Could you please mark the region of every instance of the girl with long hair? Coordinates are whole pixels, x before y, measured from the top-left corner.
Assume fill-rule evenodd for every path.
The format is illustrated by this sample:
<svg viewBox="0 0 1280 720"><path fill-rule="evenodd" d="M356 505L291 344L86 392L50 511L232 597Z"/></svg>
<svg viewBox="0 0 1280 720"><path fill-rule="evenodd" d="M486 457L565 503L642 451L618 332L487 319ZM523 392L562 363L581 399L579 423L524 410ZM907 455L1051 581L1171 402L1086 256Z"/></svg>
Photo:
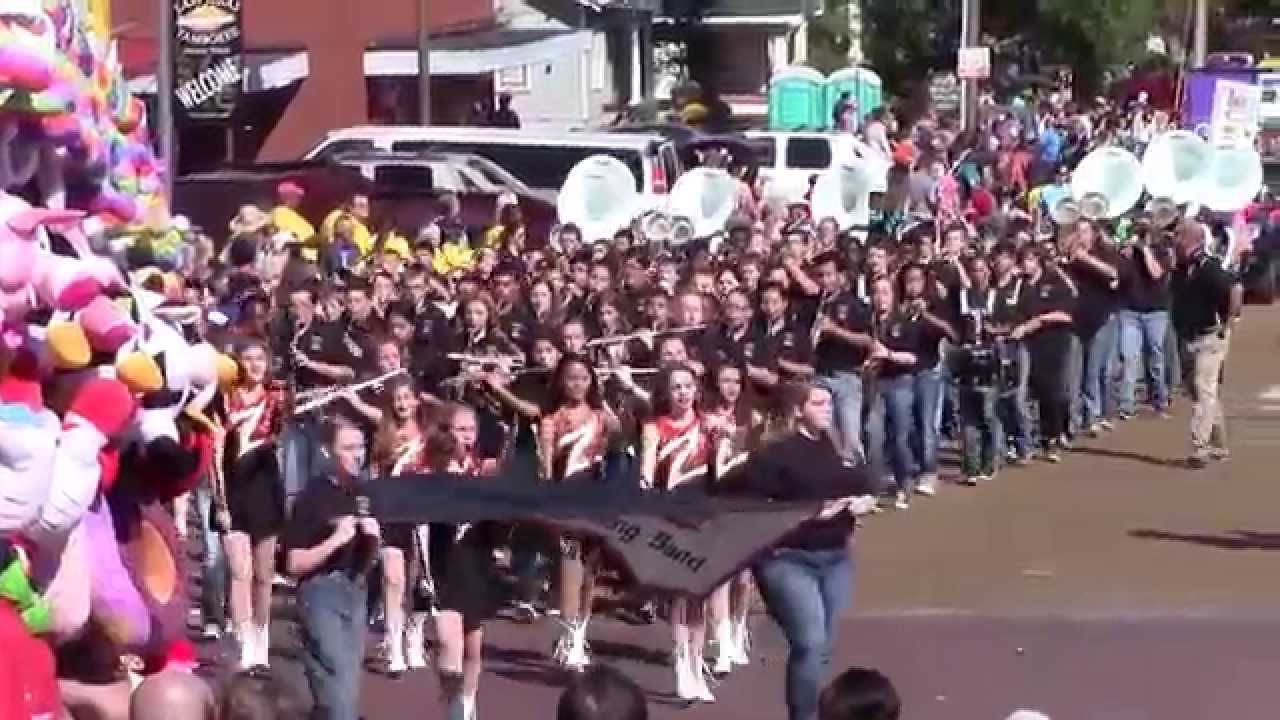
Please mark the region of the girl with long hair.
<svg viewBox="0 0 1280 720"><path fill-rule="evenodd" d="M705 413L707 423L717 438L714 465L718 485L731 475L742 472L749 454L758 448L764 427L764 416L757 410L754 400L747 396L748 390L744 370L738 365L725 364L716 368ZM752 593L750 572L745 570L712 593L709 599L708 613L718 651L712 670L715 675L728 674L733 666L749 664L750 639L748 621Z"/></svg>
<svg viewBox="0 0 1280 720"><path fill-rule="evenodd" d="M597 482L604 473L606 452L611 438L618 430L618 419L605 405L598 380L591 362L585 356L569 354L560 360L552 376L550 411L539 423L539 445L543 477L551 483ZM585 639L595 588L595 575L599 559L597 549L583 537L565 533L561 538L561 557L558 586L562 628L554 653L557 663L580 672L589 664Z"/></svg>
<svg viewBox="0 0 1280 720"><path fill-rule="evenodd" d="M246 668L269 664L269 631L272 585L275 569L276 540L284 521L283 487L277 457L276 439L281 435L285 407L284 390L269 380L270 359L266 344L257 338L247 342L236 356L240 367L239 382L226 395L229 436L224 453L226 484L226 512L219 510L215 522L224 533L223 542L230 572L230 610L240 645L240 666Z"/></svg>
<svg viewBox="0 0 1280 720"><path fill-rule="evenodd" d="M406 524L390 524L383 527L384 540L380 553L382 568L382 590L385 609L385 650L387 672L395 678L406 670L426 667L424 637L429 608L414 608L406 626L405 601L409 564L408 559L414 556L417 526ZM431 426L429 407L418 398L412 379L404 376L398 376L388 381L383 396L384 411L374 438L373 461L380 476L389 477L427 471L424 460L426 437ZM430 567L427 557L421 557L419 572L430 578Z"/></svg>
<svg viewBox="0 0 1280 720"><path fill-rule="evenodd" d="M496 615L503 599L493 553L503 539L500 525L488 522L431 525L432 564L441 580L439 592L439 612L435 619L438 646L436 664L449 720L475 720L478 685L482 668L484 622ZM424 446L426 471L476 476L492 475L496 470L496 460L481 457L477 444L478 431L475 411L465 405L448 404L439 411Z"/></svg>
<svg viewBox="0 0 1280 720"><path fill-rule="evenodd" d="M787 534L754 568L754 575L769 614L779 626L789 645L786 672L786 701L789 720L809 720L816 715L824 665L833 645L838 621L850 598L852 567L849 548L856 513L867 512L873 504L869 473L847 468L831 437L833 408L830 390L810 383L785 384L779 391L779 406L790 428L761 450L736 485L753 496L779 501L825 501L819 513Z"/></svg>
<svg viewBox="0 0 1280 720"><path fill-rule="evenodd" d="M916 448L915 463L920 473L915 489L920 495L931 496L936 492L938 463L937 458L938 436L941 424L944 397L947 387L940 368L941 342L944 338L957 341L957 335L951 323L941 316L946 312L936 294L930 291L934 285L932 274L921 265L910 263L901 270L902 302L904 314L919 328L918 338L913 351L918 359L912 375L914 402Z"/></svg>
<svg viewBox="0 0 1280 720"><path fill-rule="evenodd" d="M641 481L643 486L668 492L682 489L709 490L714 448L711 430L699 411L699 380L691 368L679 365L665 369L657 380L651 419L643 424L641 435ZM686 701L715 702L707 684L703 651L706 634L704 601L679 595L671 600L671 618L674 648L673 653L677 696Z"/></svg>

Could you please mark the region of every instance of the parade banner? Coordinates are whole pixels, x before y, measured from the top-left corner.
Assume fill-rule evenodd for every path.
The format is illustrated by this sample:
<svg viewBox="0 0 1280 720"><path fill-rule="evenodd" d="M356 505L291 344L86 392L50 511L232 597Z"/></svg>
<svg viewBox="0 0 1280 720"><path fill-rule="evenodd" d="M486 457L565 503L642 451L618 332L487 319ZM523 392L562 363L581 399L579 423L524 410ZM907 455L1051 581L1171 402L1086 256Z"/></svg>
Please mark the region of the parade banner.
<svg viewBox="0 0 1280 720"><path fill-rule="evenodd" d="M239 99L243 84L242 0L173 0L175 42L174 92L177 107L181 109L180 116L197 121L226 120L231 116Z"/></svg>
<svg viewBox="0 0 1280 720"><path fill-rule="evenodd" d="M769 551L776 542L820 510L821 500L781 504L757 498L712 497L700 490L685 492L653 492L617 483L540 484L506 474L489 479L443 474L399 476L372 482L363 489L373 515L384 525L398 523L509 521L537 523L553 530L594 537L607 556L629 575L630 580L646 588L694 596L706 595L735 573Z"/></svg>
<svg viewBox="0 0 1280 720"><path fill-rule="evenodd" d="M1215 85L1210 123L1210 143L1216 147L1251 147L1259 130L1261 107L1261 87L1252 84L1219 79Z"/></svg>

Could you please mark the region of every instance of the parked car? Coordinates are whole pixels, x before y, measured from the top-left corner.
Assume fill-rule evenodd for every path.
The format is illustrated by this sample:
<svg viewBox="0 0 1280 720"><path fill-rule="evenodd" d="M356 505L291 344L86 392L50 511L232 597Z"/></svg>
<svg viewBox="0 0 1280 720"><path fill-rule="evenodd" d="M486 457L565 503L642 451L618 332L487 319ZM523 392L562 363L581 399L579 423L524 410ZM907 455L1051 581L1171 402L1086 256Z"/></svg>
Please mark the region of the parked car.
<svg viewBox="0 0 1280 720"><path fill-rule="evenodd" d="M784 195L802 195L808 188L812 177L855 157L868 157L871 149L851 134L841 133L749 131L744 135L755 150L761 178L779 189L785 188ZM872 153L871 158L877 162L887 162ZM875 192L883 192L885 187L872 187ZM872 176L883 177L883 173L876 172Z"/></svg>
<svg viewBox="0 0 1280 720"><path fill-rule="evenodd" d="M353 152L471 153L485 157L508 171L535 191L554 198L574 164L591 155L604 154L618 158L630 168L637 181L637 190L643 194L665 194L683 170L673 141L656 133L559 132L481 127L409 126L361 126L332 131L304 157L308 160L317 160Z"/></svg>
<svg viewBox="0 0 1280 720"><path fill-rule="evenodd" d="M445 191L400 181L390 176L371 181L357 169L329 162L296 162L252 165L189 175L176 179L174 187L174 208L208 233L220 244L226 240L228 223L242 205L253 204L268 210L275 204L275 189L282 181L291 180L307 190L299 212L318 227L327 214L358 192L369 193L375 222L391 223L409 234L439 215L439 196ZM474 241L494 222L501 193L472 191L459 193L463 222ZM555 205L535 195L516 194L532 241L547 237L556 220Z"/></svg>
<svg viewBox="0 0 1280 720"><path fill-rule="evenodd" d="M414 184L420 187L457 192L482 192L499 193L507 191L522 195L535 194L526 184L495 163L482 156L463 153L422 153L365 151L340 154L330 158L331 162L358 169L365 178L375 183Z"/></svg>

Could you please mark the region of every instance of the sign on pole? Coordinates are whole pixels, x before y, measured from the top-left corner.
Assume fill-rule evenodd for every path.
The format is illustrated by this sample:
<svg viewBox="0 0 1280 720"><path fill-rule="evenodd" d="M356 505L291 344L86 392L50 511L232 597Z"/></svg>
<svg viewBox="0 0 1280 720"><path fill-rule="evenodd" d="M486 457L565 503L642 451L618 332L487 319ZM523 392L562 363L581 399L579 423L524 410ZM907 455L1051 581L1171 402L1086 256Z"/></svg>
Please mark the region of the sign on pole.
<svg viewBox="0 0 1280 720"><path fill-rule="evenodd" d="M242 0L173 0L175 38L174 67L174 96L183 116L193 120L225 120L231 116L241 93L243 82Z"/></svg>
<svg viewBox="0 0 1280 720"><path fill-rule="evenodd" d="M1256 85L1220 79L1215 84L1210 127L1210 141L1215 147L1251 147L1260 128L1262 88Z"/></svg>
<svg viewBox="0 0 1280 720"><path fill-rule="evenodd" d="M957 75L960 79L971 80L989 79L991 72L991 55L990 48L985 46L960 47L958 54L957 69Z"/></svg>

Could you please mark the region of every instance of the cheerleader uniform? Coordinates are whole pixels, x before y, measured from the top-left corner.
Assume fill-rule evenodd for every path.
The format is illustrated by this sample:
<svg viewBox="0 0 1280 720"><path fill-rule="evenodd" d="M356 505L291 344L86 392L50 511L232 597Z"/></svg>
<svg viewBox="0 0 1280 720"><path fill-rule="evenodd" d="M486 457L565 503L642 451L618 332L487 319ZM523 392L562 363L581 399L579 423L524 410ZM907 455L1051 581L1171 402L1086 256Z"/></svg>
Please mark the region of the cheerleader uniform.
<svg viewBox="0 0 1280 720"><path fill-rule="evenodd" d="M553 479L557 482L580 482L600 480L603 473L604 457L610 439L604 410L593 410L587 421L575 428L570 426L566 415L558 412L548 419L555 426L552 471Z"/></svg>
<svg viewBox="0 0 1280 720"><path fill-rule="evenodd" d="M284 400L282 389L268 384L254 401L246 401L240 392L230 392L226 398L226 408L232 432L229 436L225 455L227 504L232 523L228 531L247 533L254 542L279 534L284 522L284 496L277 454L276 441L282 430Z"/></svg>

